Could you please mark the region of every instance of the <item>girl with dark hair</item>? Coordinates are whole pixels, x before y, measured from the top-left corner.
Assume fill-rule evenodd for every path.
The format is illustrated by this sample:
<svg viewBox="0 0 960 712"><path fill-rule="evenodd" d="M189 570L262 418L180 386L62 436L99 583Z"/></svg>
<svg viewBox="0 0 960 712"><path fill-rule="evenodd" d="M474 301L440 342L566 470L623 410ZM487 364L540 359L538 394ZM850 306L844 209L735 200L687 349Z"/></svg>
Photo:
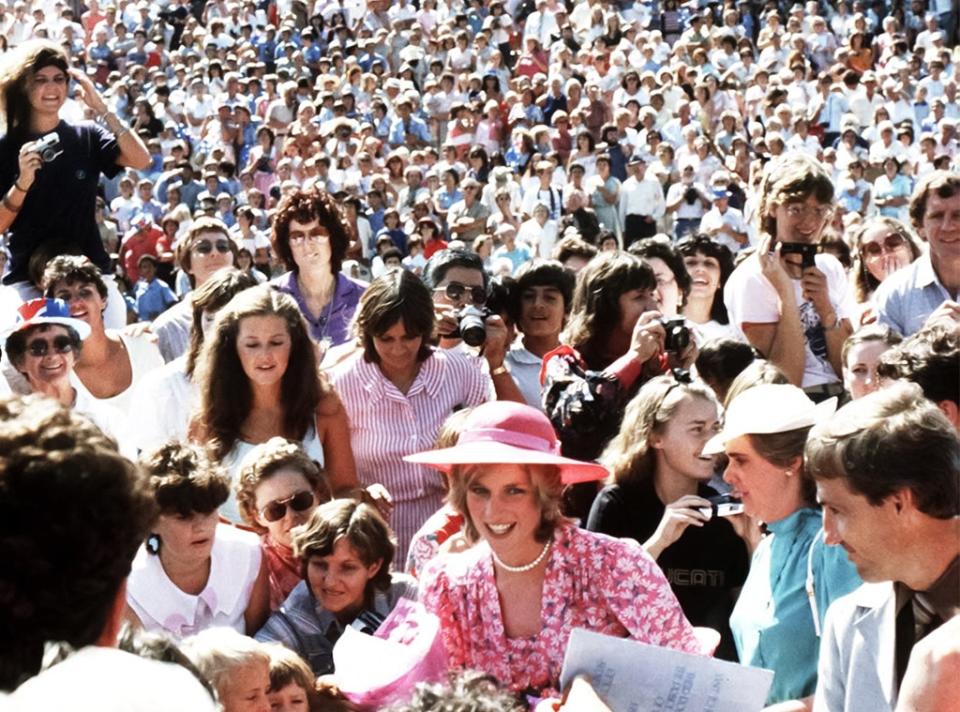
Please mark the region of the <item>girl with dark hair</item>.
<svg viewBox="0 0 960 712"><path fill-rule="evenodd" d="M442 423L455 409L484 403L492 389L490 379L458 349L436 349L430 344L436 327L433 295L418 277L406 270L391 270L374 280L361 299L353 327L362 352L334 370L331 379L343 401L350 424L350 435L361 483L382 482L393 495L394 507L391 524L397 536L398 561L405 561L408 544L414 532L442 505L444 492L443 479L426 468L401 461L403 456L432 444Z"/></svg>
<svg viewBox="0 0 960 712"><path fill-rule="evenodd" d="M191 426L192 438L209 446L214 457L230 471L232 482L237 480L243 458L258 444L278 435L301 443L308 455L326 468L334 491L351 490L356 486L356 471L343 407L338 397L319 376L315 347L308 334L306 325L294 299L263 284L240 293L219 313L206 338L200 357L198 380L201 399L199 412ZM235 497L231 497L221 509L221 515L234 522L240 519Z"/></svg>
<svg viewBox="0 0 960 712"><path fill-rule="evenodd" d="M417 584L410 576L389 571L396 551L389 527L372 506L347 499L336 499L317 508L307 522L293 533L293 550L301 564L304 580L295 587L280 609L275 612L254 637L261 642L280 642L307 661L316 676L334 673L333 647L347 626L372 635L402 598L416 600Z"/></svg>
<svg viewBox="0 0 960 712"><path fill-rule="evenodd" d="M689 278L690 286L681 311L684 317L695 325L702 342L718 338L739 338L736 330L730 325L723 297L723 289L734 268L733 259L729 249L701 233L694 233L681 240L677 245L676 251L681 255Z"/></svg>
<svg viewBox="0 0 960 712"><path fill-rule="evenodd" d="M101 173L112 179L124 166L146 171L152 160L142 140L116 117L109 109L86 74L70 68L65 51L53 43L38 40L25 42L4 56L0 74L0 111L6 131L0 142L0 232L10 231L11 266L3 282L14 287L24 300L37 296L36 285L30 284L27 266L36 247L54 235L87 257L105 273L111 272L111 263L100 238L95 216L96 194ZM60 119L59 113L68 98L70 80L77 82L79 99L107 128L91 123L74 125ZM126 309L114 280L110 279L108 326L119 328L126 324ZM39 140L53 143L42 151L37 149Z"/></svg>
<svg viewBox="0 0 960 712"><path fill-rule="evenodd" d="M149 536L135 557L127 584L127 616L148 631L161 630L179 639L212 627L229 627L250 635L262 625L269 611L266 567L255 535L218 522L217 508L226 499L229 489L229 479L198 447L172 442L145 456L142 462L160 514Z"/></svg>
<svg viewBox="0 0 960 712"><path fill-rule="evenodd" d="M722 634L718 657L737 661L728 620L749 566L747 550L734 527L744 528L742 516L736 523L702 513L701 507L711 507L707 498L719 493L707 484L714 474L715 457L702 455L703 445L717 432L720 406L713 392L703 382L687 382L668 375L648 381L626 408L621 429L602 454L601 460L611 471L611 483L600 492L591 509L586 529L616 537L627 537L637 540L660 565L691 624L710 627ZM710 571L708 577L683 575L692 570Z"/></svg>

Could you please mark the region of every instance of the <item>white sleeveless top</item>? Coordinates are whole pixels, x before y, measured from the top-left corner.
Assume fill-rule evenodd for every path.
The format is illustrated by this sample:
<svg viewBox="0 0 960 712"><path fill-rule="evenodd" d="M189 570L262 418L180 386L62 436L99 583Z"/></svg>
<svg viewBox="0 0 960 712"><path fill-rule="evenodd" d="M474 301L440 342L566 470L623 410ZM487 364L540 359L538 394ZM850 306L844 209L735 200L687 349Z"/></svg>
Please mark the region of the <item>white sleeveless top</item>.
<svg viewBox="0 0 960 712"><path fill-rule="evenodd" d="M164 630L179 640L211 627L231 627L242 634L246 633L243 615L247 607L260 569L261 557L260 540L256 535L225 524L218 524L212 549L209 579L203 591L197 595L185 593L170 580L163 568L158 555L150 554L143 544L137 552L127 584L127 602L136 614L146 630Z"/></svg>
<svg viewBox="0 0 960 712"><path fill-rule="evenodd" d="M239 439L232 449L221 459L221 465L228 472L231 481L229 497L219 510L219 514L224 518L235 523L243 523L236 498L235 488L239 478L244 459L257 445ZM300 443L307 455L322 468L324 464L324 456L322 444L319 439L315 426L312 425Z"/></svg>

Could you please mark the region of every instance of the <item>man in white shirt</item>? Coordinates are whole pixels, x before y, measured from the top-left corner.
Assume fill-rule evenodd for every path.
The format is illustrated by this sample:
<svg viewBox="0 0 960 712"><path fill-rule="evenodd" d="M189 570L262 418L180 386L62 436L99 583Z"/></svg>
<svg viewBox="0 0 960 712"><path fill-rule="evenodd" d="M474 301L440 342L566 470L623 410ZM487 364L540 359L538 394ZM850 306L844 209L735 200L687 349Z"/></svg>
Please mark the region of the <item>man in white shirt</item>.
<svg viewBox="0 0 960 712"><path fill-rule="evenodd" d="M728 247L732 254L736 255L740 249L748 244L749 239L746 225L741 211L734 208L729 207L730 192L725 189L718 189L713 191L713 206L704 216L700 225L700 231L712 237L715 241Z"/></svg>
<svg viewBox="0 0 960 712"><path fill-rule="evenodd" d="M625 249L638 240L655 235L658 231L657 222L665 215L665 200L663 190L658 180L646 177L646 170L651 158L640 154L635 154L629 159L627 168L630 177L621 185L619 203L619 218L624 230L623 237Z"/></svg>
<svg viewBox="0 0 960 712"><path fill-rule="evenodd" d="M524 192L521 204L521 214L526 217L531 217L535 206L539 203L543 203L548 207L550 220L559 221L562 212L563 197L560 189L552 185L554 170L554 164L549 161L540 161L534 166L539 181L537 185L528 189Z"/></svg>
<svg viewBox="0 0 960 712"><path fill-rule="evenodd" d="M860 80L862 87L849 101L849 109L857 118L861 126L869 126L873 121L876 109L884 105L885 100L881 93L877 91L877 79L875 73L871 70L866 70Z"/></svg>

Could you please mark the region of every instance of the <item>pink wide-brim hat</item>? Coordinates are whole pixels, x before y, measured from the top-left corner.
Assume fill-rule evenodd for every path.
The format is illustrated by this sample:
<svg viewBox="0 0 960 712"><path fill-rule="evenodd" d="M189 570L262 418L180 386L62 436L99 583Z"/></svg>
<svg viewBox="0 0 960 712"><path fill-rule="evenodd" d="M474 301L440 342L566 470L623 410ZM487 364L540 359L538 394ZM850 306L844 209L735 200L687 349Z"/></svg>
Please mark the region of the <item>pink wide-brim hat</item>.
<svg viewBox="0 0 960 712"><path fill-rule="evenodd" d="M562 481L566 484L598 480L608 477L609 471L598 463L585 462L565 457L560 454L560 443L550 422L542 412L526 404L504 401L493 401L478 406L468 415L463 429L454 447L426 451L406 456L405 461L429 465L449 474L455 465L506 464L552 465L560 469Z"/></svg>

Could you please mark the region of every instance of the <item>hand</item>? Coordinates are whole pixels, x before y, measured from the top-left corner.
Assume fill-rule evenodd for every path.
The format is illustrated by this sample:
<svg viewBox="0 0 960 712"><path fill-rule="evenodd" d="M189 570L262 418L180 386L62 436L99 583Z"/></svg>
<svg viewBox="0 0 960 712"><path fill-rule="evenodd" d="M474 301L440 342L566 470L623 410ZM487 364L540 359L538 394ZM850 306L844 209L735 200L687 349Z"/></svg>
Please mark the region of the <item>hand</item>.
<svg viewBox="0 0 960 712"><path fill-rule="evenodd" d="M692 333L688 346L678 353L669 352L668 357L668 363L671 368L681 368L689 370L694 364L699 353L699 348Z"/></svg>
<svg viewBox="0 0 960 712"><path fill-rule="evenodd" d="M882 269L886 278L909 263L905 256L901 252L885 253L882 259Z"/></svg>
<svg viewBox="0 0 960 712"><path fill-rule="evenodd" d="M508 348L509 329L499 315L491 315L485 320L486 338L483 348L483 355L489 363L491 370L502 365Z"/></svg>
<svg viewBox="0 0 960 712"><path fill-rule="evenodd" d="M573 679L562 700L551 698L541 700L535 708L535 712L560 712L564 710L571 712L611 712L611 710L599 696L586 675L580 674Z"/></svg>
<svg viewBox="0 0 960 712"><path fill-rule="evenodd" d="M679 539L688 526L702 527L711 515L704 515L698 508L711 506L709 501L697 495L686 495L667 506L663 516L656 530L644 546L654 558Z"/></svg>
<svg viewBox="0 0 960 712"><path fill-rule="evenodd" d="M451 335L458 331L459 325L456 308L447 304L435 304L436 325L435 330L441 339L445 338L450 339L459 337Z"/></svg>
<svg viewBox="0 0 960 712"><path fill-rule="evenodd" d="M640 363L645 363L663 351L666 334L664 329L659 320L662 316L659 311L650 311L641 314L634 328L631 338L630 349L634 351Z"/></svg>
<svg viewBox="0 0 960 712"><path fill-rule="evenodd" d="M768 280L782 300L785 295L793 293L792 281L781 262L781 245L777 244L776 248L771 253L771 248L774 238L767 234L761 241L756 252L756 256L760 263L762 275Z"/></svg>
<svg viewBox="0 0 960 712"><path fill-rule="evenodd" d="M104 114L107 110L107 106L97 91L92 81L88 78L86 74L72 67L69 71L70 76L77 82L81 100L97 115Z"/></svg>
<svg viewBox="0 0 960 712"><path fill-rule="evenodd" d="M22 189L27 190L32 186L35 180L37 171L42 168L43 162L39 153L33 149L34 143L30 142L21 147L18 158L19 172L16 182Z"/></svg>
<svg viewBox="0 0 960 712"><path fill-rule="evenodd" d="M375 483L360 492L360 500L375 507L385 520L389 521L391 515L394 507L392 497L386 487L379 483Z"/></svg>
<svg viewBox="0 0 960 712"><path fill-rule="evenodd" d="M955 328L960 321L960 303L952 300L946 300L937 309L933 311L923 324L923 329L935 325L945 326L949 328Z"/></svg>
<svg viewBox="0 0 960 712"><path fill-rule="evenodd" d="M152 332L151 328L152 322L138 322L124 326L121 330L121 333L132 338L138 338L145 337L154 343L158 343L158 337Z"/></svg>
<svg viewBox="0 0 960 712"><path fill-rule="evenodd" d="M805 300L812 303L822 320L835 311L829 297L829 290L826 275L816 267L808 267L803 272L801 279L802 295Z"/></svg>
<svg viewBox="0 0 960 712"><path fill-rule="evenodd" d="M740 513L726 518L731 525L738 536L746 543L748 549L752 554L762 537L762 532L758 521L745 513Z"/></svg>

